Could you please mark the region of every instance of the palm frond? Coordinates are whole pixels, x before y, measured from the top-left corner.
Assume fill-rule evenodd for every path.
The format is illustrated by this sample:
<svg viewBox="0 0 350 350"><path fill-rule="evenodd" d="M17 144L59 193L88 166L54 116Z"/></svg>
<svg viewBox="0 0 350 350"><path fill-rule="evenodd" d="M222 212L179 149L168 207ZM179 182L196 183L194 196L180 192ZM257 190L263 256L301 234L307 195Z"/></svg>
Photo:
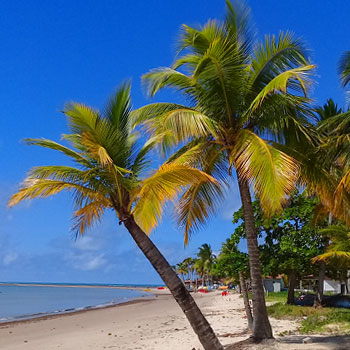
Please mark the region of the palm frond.
<svg viewBox="0 0 350 350"><path fill-rule="evenodd" d="M251 104L249 108L250 114L253 114L256 109L263 103L265 98L270 94L279 93L286 93L288 88L290 88L299 93L302 92L306 97L308 85L310 85L310 81L309 77L310 73L315 67L315 65L307 65L304 66L284 71L272 79L259 93L255 98Z"/></svg>
<svg viewBox="0 0 350 350"><path fill-rule="evenodd" d="M8 202L8 206L11 207L26 199L45 198L59 193L63 190L73 191L80 194L85 198L92 199L102 195L95 193L97 192L87 187L80 184L65 181L61 181L48 179L35 179L29 178L25 180L25 181L19 191L12 196Z"/></svg>
<svg viewBox="0 0 350 350"><path fill-rule="evenodd" d="M163 143L166 144L173 145L180 141L185 141L193 137L201 137L210 134L215 134L216 128L215 122L206 115L195 109L176 104L168 103L155 103L143 107L133 112L133 116L135 123L142 123L147 133L154 137L158 137L158 143L162 140L167 141Z"/></svg>
<svg viewBox="0 0 350 350"><path fill-rule="evenodd" d="M105 114L106 116L114 127L121 131L121 132L126 137L129 133L131 125L130 121L131 105L131 99L130 94L131 86L130 82L124 82L117 90L115 94L111 97L105 109Z"/></svg>
<svg viewBox="0 0 350 350"><path fill-rule="evenodd" d="M235 42L238 50L240 51L243 56L248 58L251 54L253 42L255 38L256 33L253 25L251 20L251 16L250 9L241 1L237 1L233 2L228 0L226 0L226 7L225 26L229 39L230 37L231 42Z"/></svg>
<svg viewBox="0 0 350 350"><path fill-rule="evenodd" d="M330 251L323 254L317 256L312 259L313 264L314 263L319 262L334 262L336 259L339 267L339 261L340 263L340 264L345 263L349 264L350 262L350 251Z"/></svg>
<svg viewBox="0 0 350 350"><path fill-rule="evenodd" d="M58 151L66 155L76 161L82 165L87 167L91 167L92 165L90 161L90 160L80 153L77 152L65 146L53 141L46 139L42 139L28 138L24 140L28 145L34 145L43 147Z"/></svg>
<svg viewBox="0 0 350 350"><path fill-rule="evenodd" d="M195 53L200 55L204 53L208 48L213 39L223 34L223 27L219 26L217 22L213 20L209 20L203 28L196 29L186 25L182 25L181 30L180 38L178 42L178 53L187 48L190 48Z"/></svg>
<svg viewBox="0 0 350 350"><path fill-rule="evenodd" d="M350 51L346 51L341 57L340 61L339 62L338 72L340 76L340 79L342 87L344 87L348 85L350 81Z"/></svg>
<svg viewBox="0 0 350 350"><path fill-rule="evenodd" d="M300 39L295 39L292 33L288 32L280 32L278 36L279 37L267 35L265 37L265 41L259 44L255 49L253 58L251 64L251 72L249 81L251 93L257 94L275 77L287 69L291 69L307 65L306 52L304 45Z"/></svg>
<svg viewBox="0 0 350 350"><path fill-rule="evenodd" d="M191 77L186 76L186 75L171 68L165 67L161 67L163 68L154 69L147 73L142 76L142 80L148 95L153 97L157 91L165 87L173 87L179 90L184 90L193 88L194 83Z"/></svg>
<svg viewBox="0 0 350 350"><path fill-rule="evenodd" d="M268 144L268 143L249 130L241 130L238 136L237 144L230 155L230 162L235 165L237 171L241 177L245 179L254 186L255 192L259 198L263 209L267 215L271 215L275 212L281 210L287 195L291 192L294 187L299 175L299 164L291 157Z"/></svg>
<svg viewBox="0 0 350 350"><path fill-rule="evenodd" d="M140 226L148 233L157 225L163 212L165 203L170 200L174 199L180 193L188 186L202 182L209 182L216 183L216 180L209 175L199 170L187 166L172 163L163 165L152 175L143 181L142 185L134 194L132 200L136 202L133 213Z"/></svg>
<svg viewBox="0 0 350 350"><path fill-rule="evenodd" d="M102 201L94 200L84 206L75 211L73 218L75 222L73 226L73 230L78 234L84 234L86 230L92 226L96 223L101 221L102 216L107 206L108 207L112 205L106 200Z"/></svg>
<svg viewBox="0 0 350 350"><path fill-rule="evenodd" d="M63 181L67 181L73 183L73 182L78 183L83 183L89 180L92 170L87 170L87 171L68 166L39 166L37 167L33 167L29 172L27 178L32 179L47 179Z"/></svg>
<svg viewBox="0 0 350 350"><path fill-rule="evenodd" d="M184 245L187 245L191 234L205 224L208 218L216 212L222 202L224 195L223 187L220 183L207 182L200 182L189 187L181 197L177 206L176 207L175 215L177 223L184 231Z"/></svg>

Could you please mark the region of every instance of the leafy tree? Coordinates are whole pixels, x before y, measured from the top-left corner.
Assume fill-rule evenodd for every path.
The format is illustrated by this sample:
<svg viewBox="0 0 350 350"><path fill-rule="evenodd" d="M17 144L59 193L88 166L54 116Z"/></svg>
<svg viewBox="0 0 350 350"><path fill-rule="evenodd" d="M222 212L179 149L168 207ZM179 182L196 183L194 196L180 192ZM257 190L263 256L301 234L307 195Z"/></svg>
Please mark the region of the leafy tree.
<svg viewBox="0 0 350 350"><path fill-rule="evenodd" d="M280 213L267 220L260 206L259 201L253 202L255 223L259 234L264 240L264 244L260 246L261 258L263 266L263 270L266 275L271 275L286 274L288 277L289 290L287 303L294 304L294 290L297 279L305 275L314 273L317 269L311 263L311 259L321 252L324 247L324 240L317 230L313 223L313 219L315 208L318 203L318 199L314 197L308 197L305 193L301 194L294 193L290 198L287 207ZM237 233L243 236L245 235L245 229L242 221L243 217L242 208L234 214L234 223L240 223L236 229Z"/></svg>
<svg viewBox="0 0 350 350"><path fill-rule="evenodd" d="M281 214L274 218L273 222L266 230L265 244L261 246L262 259L266 274L276 275L282 273L288 275L288 295L287 304L294 304L294 291L297 279L301 279L304 275L313 274L318 270L311 263L312 258L324 250L325 241L322 237L313 223L313 219L315 208L318 202L317 198L308 197L304 194L300 194L291 197L288 205Z"/></svg>
<svg viewBox="0 0 350 350"><path fill-rule="evenodd" d="M234 233L233 235L222 244L222 248L214 267L214 273L219 276L232 278L239 283L241 292L242 293L245 307L245 310L248 322L248 328L251 329L253 328L253 319L249 302L248 292L247 288L246 279L249 275L249 263L248 254L241 252L238 247L238 242L239 244L242 235Z"/></svg>
<svg viewBox="0 0 350 350"><path fill-rule="evenodd" d="M187 186L205 182L213 182L214 180L202 172L189 166L169 162L153 172L147 177L142 177L148 167L147 156L153 145L149 142L142 146L137 140L137 134L132 131L131 118L130 86L126 83L112 97L103 114L85 105L73 103L66 106L64 112L68 118L71 134L62 136L73 146L70 148L47 139L28 139L26 143L60 151L78 166L42 166L33 168L17 193L12 196L8 205L12 206L25 199L44 198L66 190L73 194L76 210L74 214L75 224L74 228L78 234L83 234L87 228L100 221L105 210L112 209L117 215L120 224L125 226L138 246L159 274L184 312L204 348L208 350L223 349L214 332L180 279L148 236L151 229L157 225L162 214L165 202L173 198Z"/></svg>
<svg viewBox="0 0 350 350"><path fill-rule="evenodd" d="M159 142L164 150L183 142L188 143L171 158L177 162L194 165L226 182L234 169L236 170L244 214L252 283L254 323L253 338L260 339L272 337L272 332L266 311L256 230L254 224L250 190L251 185L260 201L263 209L269 215L281 209L287 195L293 188L298 176L298 164L277 146L278 143L292 146L297 143L308 144L310 128L308 121L309 109L306 94L309 83L309 74L315 66L308 63L305 46L290 33L281 33L277 36L266 36L263 42L255 42L248 9L238 4L234 7L226 0L227 8L225 21L221 23L212 20L199 29L183 26L179 46L182 53L171 68L154 69L143 77L148 93L152 96L163 87L171 87L183 93L190 101L188 106L171 103L155 103L139 109L135 114L135 123L143 123L152 140ZM185 229L185 244L191 232L199 227L215 209L223 194L223 188L214 184L206 183L190 187L180 201L180 223Z"/></svg>

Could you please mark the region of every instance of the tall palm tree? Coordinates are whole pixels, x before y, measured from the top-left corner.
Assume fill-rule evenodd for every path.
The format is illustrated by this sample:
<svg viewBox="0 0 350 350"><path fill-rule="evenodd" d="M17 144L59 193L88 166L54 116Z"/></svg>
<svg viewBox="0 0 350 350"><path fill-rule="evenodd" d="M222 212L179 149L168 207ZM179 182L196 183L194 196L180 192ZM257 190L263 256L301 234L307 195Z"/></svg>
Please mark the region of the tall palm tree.
<svg viewBox="0 0 350 350"><path fill-rule="evenodd" d="M17 193L12 196L8 205L13 206L26 199L43 198L56 194L64 190L70 191L73 195L76 210L74 214L75 223L74 228L78 234L82 234L91 226L101 220L103 213L108 209L115 210L120 224L125 226L138 246L159 274L184 312L204 348L208 350L223 349L214 332L189 293L183 284L164 257L150 239L148 233L158 224L163 212L164 203L173 198L186 187L204 182L216 182L209 175L188 166L172 163L163 164L157 171L152 172L146 177L141 177L147 169L149 164L147 157L153 145L149 142L142 146L137 140L137 134L132 131L130 115L131 110L130 85L125 83L111 99L103 114L87 106L76 103L68 104L63 111L68 118L70 134L62 137L72 145L72 149L48 139L28 139L26 143L59 151L68 157L77 166L41 166L33 168Z"/></svg>
<svg viewBox="0 0 350 350"><path fill-rule="evenodd" d="M314 66L308 63L305 49L301 41L289 33L281 33L277 36L266 36L264 42L256 42L252 34L249 11L241 5L234 6L226 0L227 10L225 21L221 23L212 20L199 29L183 26L179 46L182 54L171 67L154 69L143 77L146 88L151 96L164 87L171 87L181 92L189 101L188 106L171 103L154 103L139 109L134 116L136 123L143 123L152 140L160 143L165 151L178 143L187 143L170 158L178 163L195 165L226 183L233 170L236 172L244 213L251 273L254 319L253 338L260 339L273 337L266 310L256 231L253 212L250 189L254 189L255 194L260 200L266 214L271 214L281 209L284 201L298 179L299 165L294 159L276 147L276 143L292 145L311 142L308 129L309 103L306 93L310 82L309 75ZM222 198L224 188L214 184L199 184L186 191L180 202L180 223L185 229L185 244L191 232L199 227L214 210Z"/></svg>

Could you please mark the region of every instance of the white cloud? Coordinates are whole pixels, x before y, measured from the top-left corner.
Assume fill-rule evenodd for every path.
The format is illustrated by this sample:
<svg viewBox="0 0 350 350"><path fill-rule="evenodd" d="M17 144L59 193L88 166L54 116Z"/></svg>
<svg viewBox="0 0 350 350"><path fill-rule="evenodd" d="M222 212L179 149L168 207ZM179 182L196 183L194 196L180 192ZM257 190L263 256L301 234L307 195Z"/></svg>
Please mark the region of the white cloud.
<svg viewBox="0 0 350 350"><path fill-rule="evenodd" d="M82 236L84 237L79 237L74 243L73 247L78 249L82 251L95 251L100 249L101 247L101 242L98 241L91 236Z"/></svg>
<svg viewBox="0 0 350 350"><path fill-rule="evenodd" d="M89 261L87 261L85 265L82 269L86 271L95 270L101 267L106 263L106 259L102 256L105 256L102 254L93 258Z"/></svg>
<svg viewBox="0 0 350 350"><path fill-rule="evenodd" d="M6 254L5 255L3 259L3 263L5 266L9 265L16 260L17 260L18 256L18 254L14 252L10 252Z"/></svg>
<svg viewBox="0 0 350 350"><path fill-rule="evenodd" d="M102 253L98 255L89 253L71 253L67 255L66 254L65 260L75 268L75 269L83 271L89 271L96 270L102 267L107 263L107 259L106 259L104 254Z"/></svg>

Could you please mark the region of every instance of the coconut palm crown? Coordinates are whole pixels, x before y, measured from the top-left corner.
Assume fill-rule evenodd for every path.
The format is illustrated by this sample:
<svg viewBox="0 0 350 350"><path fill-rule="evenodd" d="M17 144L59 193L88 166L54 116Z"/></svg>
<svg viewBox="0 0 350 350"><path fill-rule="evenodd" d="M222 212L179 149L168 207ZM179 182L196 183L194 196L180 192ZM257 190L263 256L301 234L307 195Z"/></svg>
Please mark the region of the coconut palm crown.
<svg viewBox="0 0 350 350"><path fill-rule="evenodd" d="M189 102L187 106L171 103L154 103L135 111L134 116L137 123L143 123L148 133L166 149L181 142L193 141L176 153L177 161L193 164L199 161L203 169L222 179L227 173L227 168L235 168L239 176L251 183L266 213L270 214L281 209L286 196L290 191L298 178L299 165L296 161L273 145L276 141L285 144L310 141L310 135L307 130L310 115L306 93L310 83L310 75L315 66L308 63L303 43L288 32L265 37L265 42L255 43L249 30L249 13L242 7L233 8L230 2L227 2L227 15L224 23L210 21L203 27L196 29L183 25L179 46L180 52L184 53L175 62L172 67L155 69L144 75L143 80L150 97L164 87L170 87L182 92ZM193 215L200 224L210 212L208 203L210 195L206 196L204 187L200 190L190 189L183 199L182 223L188 235L196 227ZM190 201L195 197L200 201Z"/></svg>
<svg viewBox="0 0 350 350"><path fill-rule="evenodd" d="M222 23L211 20L202 27L194 28L183 25L179 44L179 56L171 67L153 69L142 77L149 96L168 86L180 92L189 101L187 105L171 103L153 103L134 112L135 123L142 123L151 137L152 142L157 142L166 150L180 143L186 144L170 158L174 162L196 166L226 184L232 171L236 171L243 206L252 281L254 318L253 338L260 339L273 337L266 311L258 247L250 191L252 186L266 214L270 215L281 209L287 197L299 179L299 162L282 150L286 144L292 149L294 144L303 144L307 147L314 144L311 125L311 116L307 92L311 82L310 76L315 66L309 63L304 45L289 32L281 32L278 36L267 35L262 43L254 40L249 11L241 3L234 6L227 0L226 18ZM178 220L185 232L185 244L190 235L214 212L224 192L222 187L199 184L189 187L180 200Z"/></svg>
<svg viewBox="0 0 350 350"><path fill-rule="evenodd" d="M71 191L74 197L76 210L74 214L75 223L73 228L82 235L86 229L101 219L103 212L109 208L115 209L121 222L129 215L133 215L140 226L148 233L157 225L162 215L165 202L174 198L185 186L200 182L215 181L204 173L188 166L169 162L147 176L142 178L149 165L148 155L152 148L152 142L140 147L137 133L132 131L130 115L131 108L130 99L130 84L124 84L111 99L105 110L103 115L93 109L82 104L72 103L65 106L64 113L68 119L71 134L61 136L64 140L69 142L73 147L71 148L47 139L26 139L27 144L40 146L58 151L69 157L78 166L43 166L33 167L18 192L12 196L8 206L13 206L23 200L50 196L65 190Z"/></svg>
<svg viewBox="0 0 350 350"><path fill-rule="evenodd" d="M141 146L137 139L137 134L132 128L130 114L131 110L130 93L130 84L124 84L111 99L103 113L81 104L71 103L65 107L64 112L68 119L71 134L63 135L63 139L71 144L71 148L59 143L45 139L27 139L27 144L36 145L58 151L67 156L77 166L41 166L33 168L17 193L12 196L8 205L13 206L25 199L44 198L66 190L72 192L76 209L74 215L74 229L78 234L82 234L101 218L106 209L112 209L118 214L119 224L124 224L138 246L159 274L184 312L205 350L223 350L221 345L212 329L189 293L169 264L147 235L158 223L162 215L165 202L174 198L189 186L208 182L217 183L212 177L187 165L169 162L145 176L149 167L148 156L153 146L152 141Z"/></svg>

